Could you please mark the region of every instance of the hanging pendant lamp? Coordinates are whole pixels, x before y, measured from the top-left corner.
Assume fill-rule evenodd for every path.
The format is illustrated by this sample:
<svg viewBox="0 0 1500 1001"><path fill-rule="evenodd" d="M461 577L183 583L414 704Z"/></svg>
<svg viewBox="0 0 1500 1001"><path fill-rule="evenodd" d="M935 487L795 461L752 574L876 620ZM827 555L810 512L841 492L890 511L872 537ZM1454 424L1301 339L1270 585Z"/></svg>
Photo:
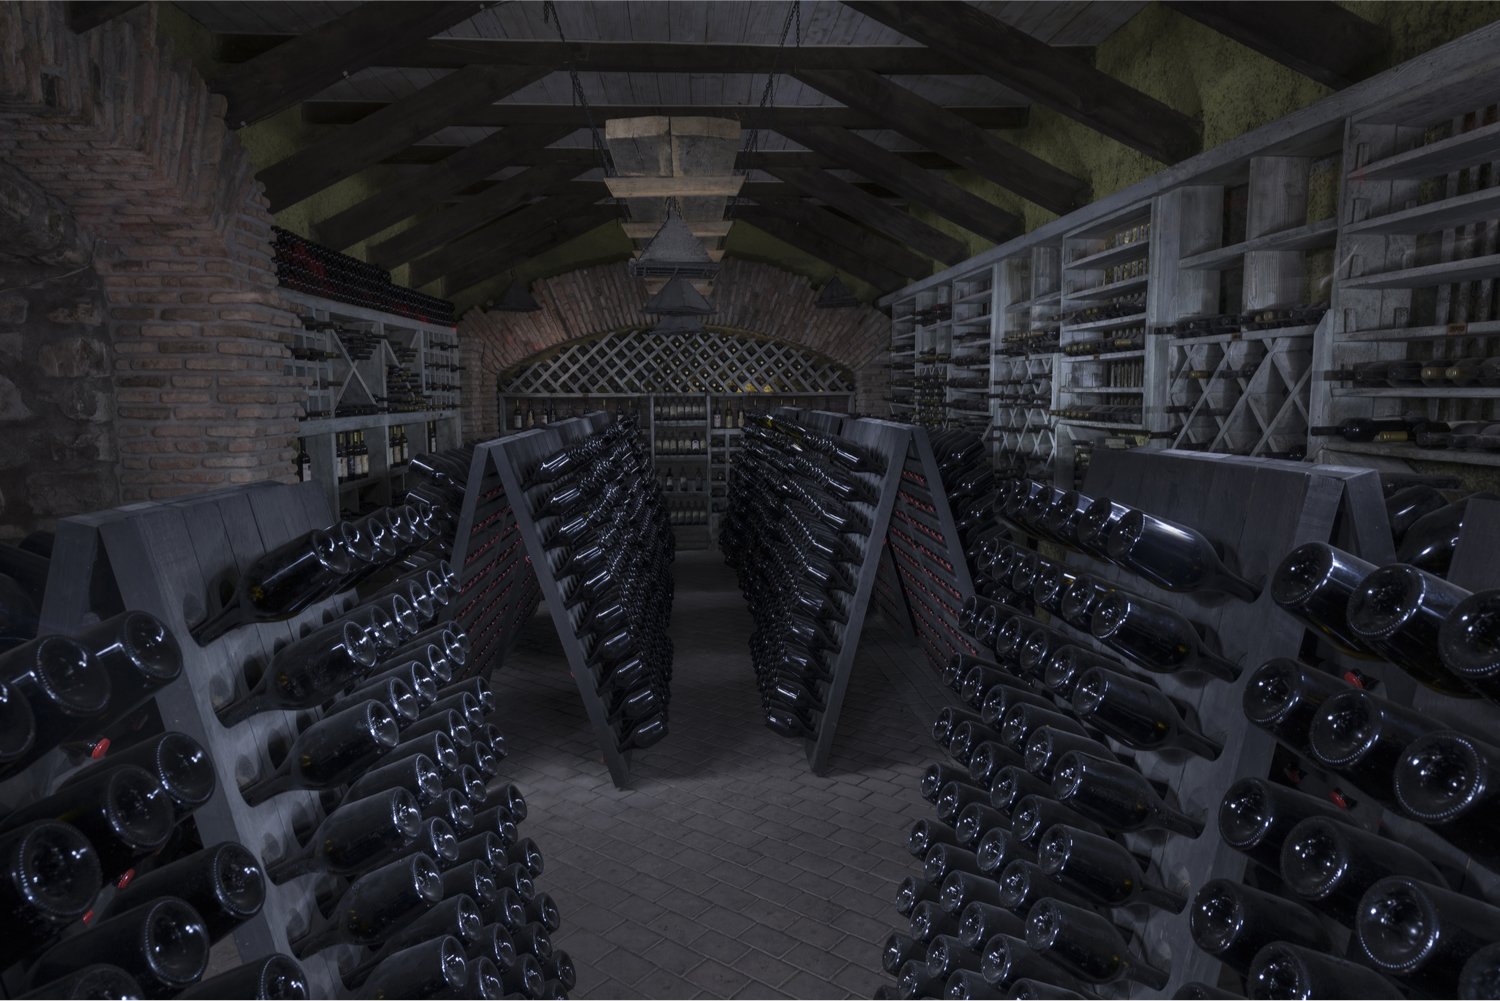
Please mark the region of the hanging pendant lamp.
<svg viewBox="0 0 1500 1001"><path fill-rule="evenodd" d="M710 315L715 312L714 308L686 278L673 278L641 309L645 313L671 316L692 315Z"/></svg>
<svg viewBox="0 0 1500 1001"><path fill-rule="evenodd" d="M835 277L829 283L824 286L814 304L816 308L844 308L858 306L859 302L848 290L839 278Z"/></svg>
<svg viewBox="0 0 1500 1001"><path fill-rule="evenodd" d="M632 274L639 279L663 279L684 278L692 280L709 280L715 277L721 266L709 256L700 239L692 234L691 230L675 210L669 210L665 221L638 258L632 262Z"/></svg>
<svg viewBox="0 0 1500 1001"><path fill-rule="evenodd" d="M529 292L518 280L513 279L503 295L492 307L496 311L519 312L527 312L538 311L542 309Z"/></svg>

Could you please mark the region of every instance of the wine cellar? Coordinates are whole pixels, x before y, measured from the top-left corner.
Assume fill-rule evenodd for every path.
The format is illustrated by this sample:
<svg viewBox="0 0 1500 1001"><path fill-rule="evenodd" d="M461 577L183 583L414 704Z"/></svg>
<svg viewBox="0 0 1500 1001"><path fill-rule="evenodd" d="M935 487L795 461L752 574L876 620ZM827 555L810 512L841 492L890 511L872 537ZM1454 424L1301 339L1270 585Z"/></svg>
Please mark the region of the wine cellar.
<svg viewBox="0 0 1500 1001"><path fill-rule="evenodd" d="M1495 999L1500 990L1500 3L883 0L0 1L0 591L0 838L4 998L400 998Z"/></svg>

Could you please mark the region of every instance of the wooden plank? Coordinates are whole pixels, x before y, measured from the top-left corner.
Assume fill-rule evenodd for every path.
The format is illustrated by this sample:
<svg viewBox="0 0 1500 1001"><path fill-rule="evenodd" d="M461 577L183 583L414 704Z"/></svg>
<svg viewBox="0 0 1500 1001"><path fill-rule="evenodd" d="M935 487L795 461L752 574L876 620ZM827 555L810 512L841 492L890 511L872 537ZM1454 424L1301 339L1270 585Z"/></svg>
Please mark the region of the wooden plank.
<svg viewBox="0 0 1500 1001"><path fill-rule="evenodd" d="M410 279L413 287L419 287L520 239L538 232L559 219L577 214L597 199L591 190L574 191L569 189L520 209L434 251L412 261ZM614 206L602 206L617 214Z"/></svg>
<svg viewBox="0 0 1500 1001"><path fill-rule="evenodd" d="M844 246L896 273L914 279L925 278L933 272L931 261L842 216L818 207L800 198L779 198L757 197L756 204L763 213L783 218L797 225L807 227L819 235ZM748 207L741 206L736 213L742 216Z"/></svg>
<svg viewBox="0 0 1500 1001"><path fill-rule="evenodd" d="M278 212L350 176L447 125L460 124L466 115L542 78L547 73L541 69L474 66L454 72L410 96L385 107L353 125L259 171L257 177L265 184L271 212Z"/></svg>
<svg viewBox="0 0 1500 1001"><path fill-rule="evenodd" d="M1350 179L1367 181L1418 180L1445 174L1488 161L1500 159L1500 121L1477 128L1360 166L1349 172Z"/></svg>
<svg viewBox="0 0 1500 1001"><path fill-rule="evenodd" d="M71 0L68 4L68 24L71 31L76 34L82 34L125 14L141 5L145 0Z"/></svg>
<svg viewBox="0 0 1500 1001"><path fill-rule="evenodd" d="M966 3L915 3L908 0L844 0L853 9L963 63L977 71L1090 128L1165 163L1176 163L1200 152L1202 145L1201 128L1188 116L1009 25Z"/></svg>
<svg viewBox="0 0 1500 1001"><path fill-rule="evenodd" d="M804 251L882 290L891 290L907 284L906 277L889 270L882 265L820 234L786 219L761 211L742 208L737 211L737 218L796 248Z"/></svg>
<svg viewBox="0 0 1500 1001"><path fill-rule="evenodd" d="M1404 289L1428 287L1500 276L1500 253L1481 257L1465 259L1346 278L1339 284L1342 289Z"/></svg>
<svg viewBox="0 0 1500 1001"><path fill-rule="evenodd" d="M316 224L319 241L334 248L346 248L376 234L402 220L431 207L507 166L520 163L536 152L569 134L570 127L538 125L508 127L445 158L428 169L405 177L374 195ZM592 166L594 162L580 162L579 167ZM594 156L591 150L579 151Z"/></svg>
<svg viewBox="0 0 1500 1001"><path fill-rule="evenodd" d="M918 251L945 263L952 264L965 260L971 254L967 244L933 227L904 211L893 207L826 171L771 168L769 172L808 195L818 198L848 215Z"/></svg>
<svg viewBox="0 0 1500 1001"><path fill-rule="evenodd" d="M1361 67L1384 51L1388 40L1387 32L1329 0L1213 0L1163 0L1167 6L1272 59L1334 89L1342 89L1362 78Z"/></svg>
<svg viewBox="0 0 1500 1001"><path fill-rule="evenodd" d="M617 218L619 212L612 206L594 206L572 216L555 220L544 229L497 249L492 255L474 260L466 266L443 277L443 295L450 296L506 271L515 265L579 237ZM591 328L581 322L574 325L573 329L581 333Z"/></svg>
<svg viewBox="0 0 1500 1001"><path fill-rule="evenodd" d="M593 105L589 106L597 126L610 119L655 116L701 116L737 119L745 127L756 126L777 132L782 124L814 125L876 130L886 126L880 116L850 108L824 107L769 107L762 109L752 105ZM583 108L564 104L503 104L466 109L460 118L447 124L497 127L515 125L569 125L575 128L586 128L588 123ZM353 124L389 106L385 101L307 101L302 106L303 121L313 124ZM954 115L978 127L990 129L1023 128L1029 120L1029 109L1015 106L984 106L947 108Z"/></svg>
<svg viewBox="0 0 1500 1001"><path fill-rule="evenodd" d="M879 117L893 129L928 148L940 152L974 172L1054 212L1065 214L1087 201L1086 183L883 77L866 71L832 70L812 70L795 67L789 71L797 79L841 103Z"/></svg>
<svg viewBox="0 0 1500 1001"><path fill-rule="evenodd" d="M736 196L745 180L743 175L724 176L624 177L606 177L604 182L613 196L619 198L689 196Z"/></svg>
<svg viewBox="0 0 1500 1001"><path fill-rule="evenodd" d="M722 220L717 222L685 220L693 236L702 237L724 237L728 235L733 221ZM622 223L622 230L626 236L635 239L648 240L655 236L662 224L661 222L643 222L641 223Z"/></svg>
<svg viewBox="0 0 1500 1001"><path fill-rule="evenodd" d="M472 17L487 5L476 0L401 1L361 5L248 61L235 66L210 84L210 90L225 95L229 103L225 121L233 128L241 128L280 112L369 66L378 65L410 45L412 39L429 37Z"/></svg>
<svg viewBox="0 0 1500 1001"><path fill-rule="evenodd" d="M841 166L854 171L929 209L970 231L995 242L1003 242L1025 231L1024 221L1017 216L954 184L936 176L906 159L851 131L842 128L785 126L780 131L788 138L832 158Z"/></svg>
<svg viewBox="0 0 1500 1001"><path fill-rule="evenodd" d="M543 39L448 38L420 41L390 59L386 65L419 68L457 68L479 64L565 67L571 57L579 72L692 73L762 73L788 65L786 51L775 45L724 44L691 42L629 41L577 41L566 44ZM817 44L799 46L796 55L797 64L816 68L865 69L883 74L974 76L974 69L931 49L906 45L851 45ZM235 32L215 35L219 59L226 64L240 64L298 36L287 34ZM1078 45L1058 47L1084 61L1091 61L1094 46Z"/></svg>
<svg viewBox="0 0 1500 1001"><path fill-rule="evenodd" d="M570 166L532 167L479 195L465 200L379 243L370 250L369 257L382 268L391 269L437 249L500 218L537 198L552 194L576 175L578 168ZM579 197L587 197L587 192L574 192Z"/></svg>

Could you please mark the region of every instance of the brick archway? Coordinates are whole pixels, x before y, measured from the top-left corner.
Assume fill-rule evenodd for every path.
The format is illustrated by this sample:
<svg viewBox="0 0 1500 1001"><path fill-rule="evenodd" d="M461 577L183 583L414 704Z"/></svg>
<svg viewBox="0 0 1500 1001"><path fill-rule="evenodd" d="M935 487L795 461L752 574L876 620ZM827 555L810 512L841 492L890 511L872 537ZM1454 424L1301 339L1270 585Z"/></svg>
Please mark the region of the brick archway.
<svg viewBox="0 0 1500 1001"><path fill-rule="evenodd" d="M641 312L648 299L643 282L630 276L628 261L579 270L537 282L531 291L542 309L533 313L489 312L477 308L464 315L457 328L464 354L465 436L483 440L498 435L501 426L496 408L498 375L529 357L566 342L626 328L653 325L657 318ZM726 258L710 299L718 311L705 322L715 327L733 328L803 346L851 369L857 381L856 409L865 413L886 413L883 397L888 387L890 320L869 306L819 310L814 304L817 296L808 279L765 264Z"/></svg>

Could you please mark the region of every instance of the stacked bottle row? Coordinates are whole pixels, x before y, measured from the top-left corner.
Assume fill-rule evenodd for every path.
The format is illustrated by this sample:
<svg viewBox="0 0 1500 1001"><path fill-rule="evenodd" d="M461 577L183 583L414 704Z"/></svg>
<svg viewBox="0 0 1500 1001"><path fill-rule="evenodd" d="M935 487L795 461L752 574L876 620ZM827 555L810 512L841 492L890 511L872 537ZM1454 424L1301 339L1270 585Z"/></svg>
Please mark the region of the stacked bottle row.
<svg viewBox="0 0 1500 1001"><path fill-rule="evenodd" d="M603 704L618 750L649 747L667 735L673 644L668 634L674 583L669 569L676 552L666 507L633 418L613 421L604 430L569 445L542 460L524 479L526 498L569 612L570 624L584 652L592 688Z"/></svg>
<svg viewBox="0 0 1500 1001"><path fill-rule="evenodd" d="M747 423L743 455L728 474L728 503L718 542L728 564L734 568L755 623L749 644L767 725L778 734L793 738L816 736L835 660L854 638L844 635L864 560L878 558L878 542L872 548L870 517L879 494L865 474L883 472L883 461L843 438L813 430L782 416L755 417Z"/></svg>
<svg viewBox="0 0 1500 1001"><path fill-rule="evenodd" d="M473 646L460 678L484 674L501 665L520 628L530 619L542 596L519 531L512 506L497 472L490 466L482 475L463 547L463 564L456 568L459 580L451 618L455 630L469 635ZM411 464L409 501L420 500L453 512L461 512L475 452L471 445L418 456ZM440 552L456 553L457 518L453 518L436 541Z"/></svg>
<svg viewBox="0 0 1500 1001"><path fill-rule="evenodd" d="M303 971L291 957L272 954L204 982L211 946L261 911L266 895L264 874L255 855L234 840L203 847L193 815L217 789L214 762L198 741L183 733L150 728L152 696L182 675L182 650L166 625L144 611L126 611L73 636L43 635L0 654L0 775L25 791L0 823L0 848L5 858L5 941L0 946L0 963L13 996L43 998L101 997L306 998L309 990Z"/></svg>
<svg viewBox="0 0 1500 1001"><path fill-rule="evenodd" d="M387 271L314 243L279 227L272 227L274 262L279 283L294 290L347 303L361 305L402 316L450 326L455 322L454 305L450 302L393 284Z"/></svg>
<svg viewBox="0 0 1500 1001"><path fill-rule="evenodd" d="M944 534L941 507L946 507L955 521L961 522L960 535L968 525L962 522L973 500L988 495L995 484L983 441L970 431L931 431L928 438L941 482L929 483L921 457L913 452L906 457L887 539L912 623L930 664L940 672L951 654L977 652L957 628L960 611L971 575L957 573L957 562L965 559L961 544Z"/></svg>

